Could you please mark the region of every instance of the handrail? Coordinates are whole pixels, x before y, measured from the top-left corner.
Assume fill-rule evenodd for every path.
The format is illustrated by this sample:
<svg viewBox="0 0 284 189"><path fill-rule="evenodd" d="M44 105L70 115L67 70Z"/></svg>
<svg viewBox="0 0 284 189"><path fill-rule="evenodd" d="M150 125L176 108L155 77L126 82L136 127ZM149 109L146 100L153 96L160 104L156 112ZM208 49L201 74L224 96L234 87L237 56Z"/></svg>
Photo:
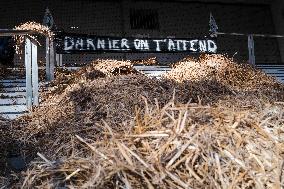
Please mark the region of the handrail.
<svg viewBox="0 0 284 189"><path fill-rule="evenodd" d="M23 35L34 34L35 32L36 31L28 30L23 30L7 29L0 29L0 36L8 36Z"/></svg>
<svg viewBox="0 0 284 189"><path fill-rule="evenodd" d="M25 59L26 79L26 102L28 110L32 110L31 109L33 105L38 106L39 104L39 96L38 92L39 88L38 77L38 73L37 52L37 44L35 40L30 37L25 37ZM6 29L0 29L0 36L6 37L13 36L21 35L22 36L26 36L30 34L35 34L36 32L37 31L27 30Z"/></svg>
<svg viewBox="0 0 284 189"><path fill-rule="evenodd" d="M220 32L216 32L212 34L219 35L224 35L239 36L249 36L258 37L273 38L284 38L284 35L280 35L266 34L253 34L237 33L228 33Z"/></svg>

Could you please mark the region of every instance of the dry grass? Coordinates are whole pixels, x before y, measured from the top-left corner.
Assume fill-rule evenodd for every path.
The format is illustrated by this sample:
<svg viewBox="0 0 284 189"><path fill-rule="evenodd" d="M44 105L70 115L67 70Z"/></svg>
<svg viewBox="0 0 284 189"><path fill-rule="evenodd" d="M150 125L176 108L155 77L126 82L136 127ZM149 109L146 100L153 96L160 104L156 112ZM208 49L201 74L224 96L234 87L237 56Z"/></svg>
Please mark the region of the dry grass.
<svg viewBox="0 0 284 189"><path fill-rule="evenodd" d="M30 30L35 32L35 34L33 35L29 35L29 37L30 37L36 41L40 45L38 38L38 35L47 37L52 40L54 35L52 31L46 26L43 25L36 22L27 22L14 27L15 30ZM23 52L23 45L25 38L25 36L14 36L15 40L15 49L17 54L22 54Z"/></svg>
<svg viewBox="0 0 284 189"><path fill-rule="evenodd" d="M44 154L38 154L39 160L33 163L26 175L23 188L55 188L60 186L70 188L189 188L280 188L284 186L282 172L284 150L284 122L283 105L268 105L260 111L249 110L233 111L222 106L213 107L196 104L178 105L173 102L168 103L163 107L157 106L149 106L145 100L146 106L145 110L136 110L136 116L126 124L120 126L121 131L115 130L113 126L106 123L102 125L98 124L89 127L89 132L84 135L76 134L64 143L55 143L53 147L55 155L49 154L47 159Z"/></svg>
<svg viewBox="0 0 284 189"><path fill-rule="evenodd" d="M247 64L240 63L238 64L233 61L234 60L223 55L217 55L205 55L201 56L198 60L194 59L185 59L177 63L174 67L174 69L164 75L164 78L168 79L172 79L179 82L190 81L205 81L215 80L223 84L228 87L232 90L247 91L258 90L265 90L268 88L274 88L280 85L277 82L273 77L269 76L263 72Z"/></svg>
<svg viewBox="0 0 284 189"><path fill-rule="evenodd" d="M146 65L150 66L157 65L159 64L157 58L155 57L151 57L151 58L139 60L132 61L132 62L135 66L135 64L141 65L139 64Z"/></svg>
<svg viewBox="0 0 284 189"><path fill-rule="evenodd" d="M250 75L258 78L257 83L252 82L251 76L244 77L250 84L232 75L222 78L221 71L236 69L244 76L244 67L236 64L225 58L219 63L221 56L203 57L204 70L203 72L198 72L201 62L194 64L179 64L161 80L150 78L134 70L131 63L112 60L99 60L75 73L61 71L52 85L59 88L50 91L41 107L37 108L31 116L22 118L13 122L13 132L11 138L16 138L21 147L26 146L26 155L35 157L24 173L17 175L21 179L12 184L10 188L56 188L60 187L71 188L279 188L283 187L284 128L283 87L271 78L251 67L247 68ZM264 83L271 84L268 88L260 88ZM207 62L217 57L215 62ZM193 73L194 67L198 68Z"/></svg>

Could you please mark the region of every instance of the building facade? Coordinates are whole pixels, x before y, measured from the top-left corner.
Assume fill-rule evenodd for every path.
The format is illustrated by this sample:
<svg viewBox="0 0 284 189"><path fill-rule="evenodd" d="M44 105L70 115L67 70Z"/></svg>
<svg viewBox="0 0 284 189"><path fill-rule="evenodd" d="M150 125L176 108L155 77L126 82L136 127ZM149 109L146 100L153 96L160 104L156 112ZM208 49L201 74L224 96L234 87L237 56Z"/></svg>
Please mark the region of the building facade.
<svg viewBox="0 0 284 189"><path fill-rule="evenodd" d="M284 4L282 0L204 0L195 1L191 0L173 0L169 1L157 0L150 0L146 1L140 0L69 0L11 0L0 2L0 29L12 28L27 21L43 22L45 10L48 7L52 14L55 23L58 29L67 32L82 34L88 34L108 36L139 37L166 37L187 38L204 37L209 35L209 16L211 11L216 21L220 32L233 33L239 33L280 34L284 34ZM63 55L63 64L86 63L98 58L133 59L131 60L143 59L155 56L162 63L173 62L191 54L181 53L161 53L157 54L149 53L99 53L101 54L67 55ZM255 39L255 47L256 63L261 64L278 64L284 62L284 39L266 38L257 37ZM248 47L247 37L243 36L236 36L226 35L217 37L218 51L220 53L226 54L244 62L248 59ZM40 60L44 61L45 51L42 46L39 55Z"/></svg>

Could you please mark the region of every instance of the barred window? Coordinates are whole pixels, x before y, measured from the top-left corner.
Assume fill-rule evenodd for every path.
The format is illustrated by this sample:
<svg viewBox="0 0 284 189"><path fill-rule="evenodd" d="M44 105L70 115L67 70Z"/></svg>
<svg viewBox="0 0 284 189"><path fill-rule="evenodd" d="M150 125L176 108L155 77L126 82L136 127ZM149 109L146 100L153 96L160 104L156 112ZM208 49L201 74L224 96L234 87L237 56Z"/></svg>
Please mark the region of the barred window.
<svg viewBox="0 0 284 189"><path fill-rule="evenodd" d="M130 12L130 21L131 29L136 29L153 30L159 30L159 23L158 14L158 10L154 9L131 9Z"/></svg>

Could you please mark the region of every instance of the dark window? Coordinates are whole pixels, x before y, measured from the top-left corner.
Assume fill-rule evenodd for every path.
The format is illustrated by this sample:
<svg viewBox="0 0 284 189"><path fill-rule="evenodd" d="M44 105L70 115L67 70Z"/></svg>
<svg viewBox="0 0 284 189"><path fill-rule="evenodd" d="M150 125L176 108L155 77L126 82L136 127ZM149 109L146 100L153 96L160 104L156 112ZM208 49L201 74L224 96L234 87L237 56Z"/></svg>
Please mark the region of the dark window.
<svg viewBox="0 0 284 189"><path fill-rule="evenodd" d="M130 12L130 21L131 29L137 29L154 30L159 30L159 26L158 11L154 9L131 9Z"/></svg>

